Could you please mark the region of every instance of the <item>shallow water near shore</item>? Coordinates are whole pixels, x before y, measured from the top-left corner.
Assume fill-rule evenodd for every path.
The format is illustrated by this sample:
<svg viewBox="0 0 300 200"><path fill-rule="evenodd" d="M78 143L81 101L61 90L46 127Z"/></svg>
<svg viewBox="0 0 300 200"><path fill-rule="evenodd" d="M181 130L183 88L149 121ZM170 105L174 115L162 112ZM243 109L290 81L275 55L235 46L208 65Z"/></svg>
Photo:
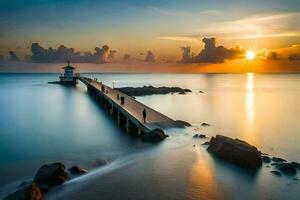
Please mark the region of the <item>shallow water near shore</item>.
<svg viewBox="0 0 300 200"><path fill-rule="evenodd" d="M172 118L189 122L194 126L184 129L170 129L165 131L171 136L158 145L145 144L123 133L108 116L87 94L85 86L81 83L75 88L46 84L58 78L58 74L0 74L0 119L0 198L16 188L18 184L33 177L40 166L45 163L61 161L68 167L78 165L91 171L86 175L75 179L57 188L46 196L47 199L218 199L300 199L300 181L292 177L278 177L271 174L271 169L265 165L255 175L247 173L233 166L213 158L201 144L209 139L192 139L194 133L203 133L209 137L219 134L242 139L257 147L263 152L293 161L300 162L300 125L299 120L300 74L249 74L85 74L108 85L117 87L150 85L157 86L176 86L190 89L194 92L183 95L174 94L137 97L136 99ZM203 121L212 125L206 127L200 126ZM109 164L103 166L99 166L104 160ZM296 178L300 178L299 171Z"/></svg>

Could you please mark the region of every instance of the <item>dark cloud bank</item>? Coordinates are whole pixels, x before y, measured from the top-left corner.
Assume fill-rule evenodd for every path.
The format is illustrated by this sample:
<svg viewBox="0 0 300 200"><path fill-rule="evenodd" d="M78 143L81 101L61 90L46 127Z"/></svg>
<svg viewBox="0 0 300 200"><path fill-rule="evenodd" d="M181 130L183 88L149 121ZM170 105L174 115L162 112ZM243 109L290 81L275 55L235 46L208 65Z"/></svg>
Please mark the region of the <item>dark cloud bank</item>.
<svg viewBox="0 0 300 200"><path fill-rule="evenodd" d="M216 38L203 38L202 42L205 44L204 48L199 54L195 56L193 53L191 54L191 46L181 47L182 52L182 60L178 62L180 63L222 63L226 60L235 59L244 57L245 52L246 51L238 46L228 49L222 46L216 46Z"/></svg>
<svg viewBox="0 0 300 200"><path fill-rule="evenodd" d="M63 46L65 45L61 45L56 49L50 48L46 49L42 47L39 43L32 43L31 48L32 55L31 58L31 62L46 63L61 62L65 62L69 60L73 62L92 63L100 63L98 64L106 63L113 59L116 52L115 50L110 50L109 46L105 45L101 47L103 48L96 47L94 53L88 52L84 52L86 53L82 54L74 49L75 48L70 48Z"/></svg>

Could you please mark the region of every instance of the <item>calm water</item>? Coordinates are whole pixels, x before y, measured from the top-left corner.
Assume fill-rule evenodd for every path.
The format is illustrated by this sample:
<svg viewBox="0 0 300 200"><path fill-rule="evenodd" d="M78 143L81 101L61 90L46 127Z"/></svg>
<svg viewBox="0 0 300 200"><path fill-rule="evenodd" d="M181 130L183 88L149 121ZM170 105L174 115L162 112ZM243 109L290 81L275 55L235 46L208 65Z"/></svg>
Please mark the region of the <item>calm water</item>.
<svg viewBox="0 0 300 200"><path fill-rule="evenodd" d="M12 191L23 181L32 178L39 167L44 163L62 161L69 167L76 164L90 170L88 174L71 181L47 195L47 199L109 199L256 199L300 199L300 181L289 177L277 177L268 172L272 169L266 165L255 175L250 175L232 166L212 158L201 145L206 140L196 140L192 138L193 134L201 132L211 137L217 134L222 134L243 139L256 146L264 152L294 161L300 162L300 122L300 109L299 105L300 93L300 75L294 74L275 75L257 74L236 74L232 75L196 74L87 74L109 85L114 87L151 85L158 86L177 86L191 89L194 92L186 95L161 95L138 97L138 100L173 118L190 122L194 126L187 129L170 129L165 131L171 136L159 145L145 144L128 136L116 128L115 124L101 108L87 95L85 85L79 84L75 89L56 85L48 85L46 81L57 80L57 74L0 74L0 191L0 198ZM200 127L201 122L211 123L211 127ZM99 167L98 163L103 160L108 161L107 165Z"/></svg>

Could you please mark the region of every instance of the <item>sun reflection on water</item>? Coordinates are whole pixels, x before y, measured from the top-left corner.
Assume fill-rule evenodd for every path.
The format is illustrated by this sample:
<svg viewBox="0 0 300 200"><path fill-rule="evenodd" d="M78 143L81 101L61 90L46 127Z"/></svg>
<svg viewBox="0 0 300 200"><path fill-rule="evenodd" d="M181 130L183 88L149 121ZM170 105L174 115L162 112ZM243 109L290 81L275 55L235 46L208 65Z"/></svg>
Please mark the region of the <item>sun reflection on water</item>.
<svg viewBox="0 0 300 200"><path fill-rule="evenodd" d="M254 82L254 73L247 73L246 85L245 98L245 132L244 139L248 142L253 143L257 143L254 133L255 122L254 124L255 118L255 104L254 106L255 101Z"/></svg>

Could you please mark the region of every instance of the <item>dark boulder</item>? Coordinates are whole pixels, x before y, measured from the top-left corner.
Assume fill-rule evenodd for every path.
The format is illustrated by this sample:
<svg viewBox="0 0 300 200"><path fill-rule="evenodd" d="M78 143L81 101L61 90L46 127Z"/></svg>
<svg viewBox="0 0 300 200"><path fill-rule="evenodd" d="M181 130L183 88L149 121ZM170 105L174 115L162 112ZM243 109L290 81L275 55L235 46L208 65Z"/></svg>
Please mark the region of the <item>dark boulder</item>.
<svg viewBox="0 0 300 200"><path fill-rule="evenodd" d="M201 126L210 126L210 124L204 122L204 123L201 124Z"/></svg>
<svg viewBox="0 0 300 200"><path fill-rule="evenodd" d="M272 161L277 162L286 162L286 160L278 157L272 157Z"/></svg>
<svg viewBox="0 0 300 200"><path fill-rule="evenodd" d="M300 163L295 162L291 162L291 163L296 169L300 170Z"/></svg>
<svg viewBox="0 0 300 200"><path fill-rule="evenodd" d="M281 173L280 172L276 170L272 170L271 173L277 176L281 176Z"/></svg>
<svg viewBox="0 0 300 200"><path fill-rule="evenodd" d="M268 156L261 156L263 162L266 163L270 163L271 162L271 158Z"/></svg>
<svg viewBox="0 0 300 200"><path fill-rule="evenodd" d="M39 169L34 178L34 182L41 186L48 188L46 187L51 187L64 183L67 179L68 181L69 177L65 170L65 166L61 163L54 163L52 164L48 164L44 165Z"/></svg>
<svg viewBox="0 0 300 200"><path fill-rule="evenodd" d="M155 129L141 136L142 141L147 142L158 142L163 140L167 137L168 137L163 131L163 130L156 128L158 129Z"/></svg>
<svg viewBox="0 0 300 200"><path fill-rule="evenodd" d="M41 200L43 199L41 191L38 185L34 183L33 183L28 186L23 187L22 189L18 190L15 192L11 194L4 198L4 200Z"/></svg>
<svg viewBox="0 0 300 200"><path fill-rule="evenodd" d="M276 166L277 169L283 173L287 175L295 175L297 172L295 166L291 163L286 163L282 162L284 163L278 163Z"/></svg>
<svg viewBox="0 0 300 200"><path fill-rule="evenodd" d="M212 137L209 143L208 149L207 150L214 155L219 158L244 168L252 169L256 169L260 167L262 163L261 155L257 148L241 140L237 139L233 139L225 136L219 135L215 136L217 137Z"/></svg>
<svg viewBox="0 0 300 200"><path fill-rule="evenodd" d="M74 167L69 168L70 173L74 175L81 175L87 173L87 171L86 170L81 168L77 166L72 166Z"/></svg>
<svg viewBox="0 0 300 200"><path fill-rule="evenodd" d="M191 127L191 124L185 121L181 120L176 120L176 122L177 122L183 126L187 127Z"/></svg>

